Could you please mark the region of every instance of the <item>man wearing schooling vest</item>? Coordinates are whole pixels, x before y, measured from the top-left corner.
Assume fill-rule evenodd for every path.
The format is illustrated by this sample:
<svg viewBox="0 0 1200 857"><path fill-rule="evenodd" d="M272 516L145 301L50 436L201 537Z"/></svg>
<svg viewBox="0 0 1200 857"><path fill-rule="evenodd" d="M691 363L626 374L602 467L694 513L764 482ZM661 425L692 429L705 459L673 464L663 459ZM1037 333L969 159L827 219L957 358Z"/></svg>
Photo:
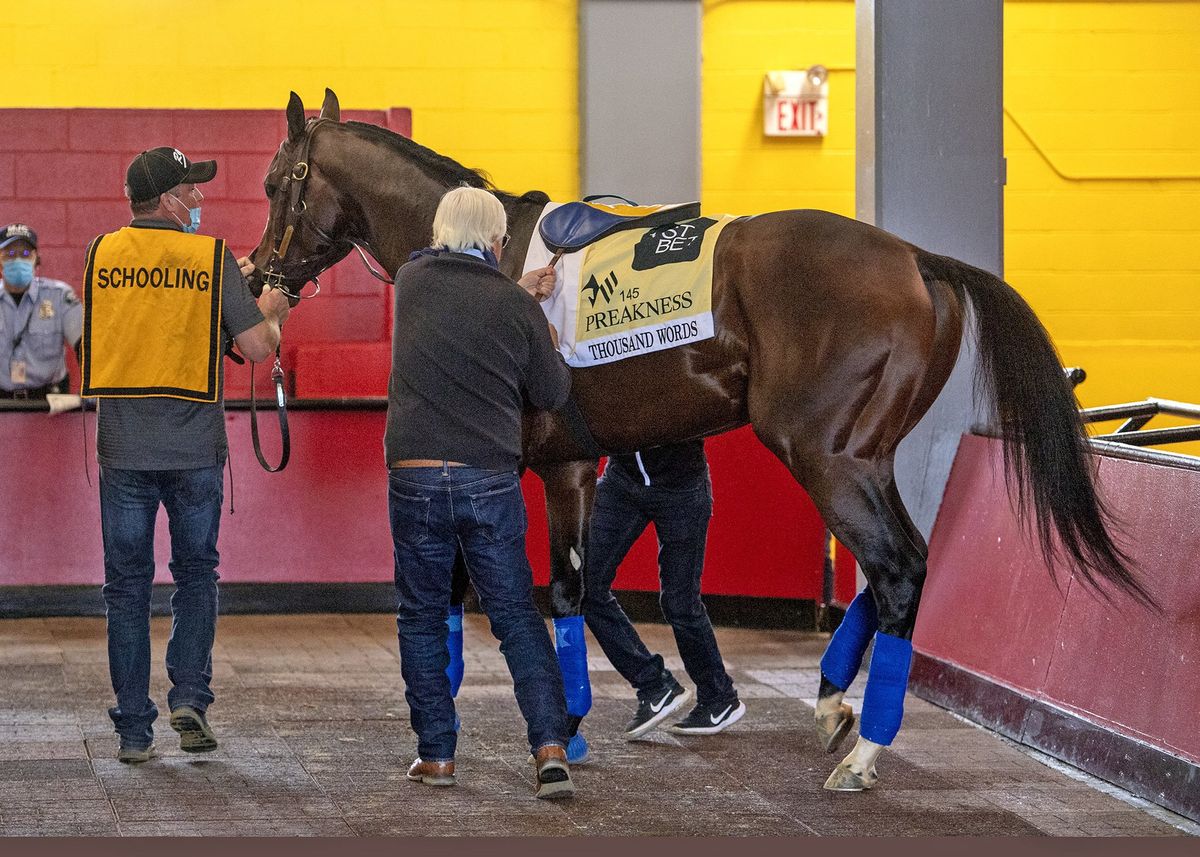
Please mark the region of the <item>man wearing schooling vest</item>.
<svg viewBox="0 0 1200 857"><path fill-rule="evenodd" d="M218 746L205 714L213 700L211 659L217 612L217 546L227 445L224 420L222 355L231 338L245 357L256 362L270 358L276 347L290 306L282 293L266 288L256 303L225 241L198 234L203 184L216 176L215 161L192 162L176 148L160 147L140 153L127 168L125 191L134 217L129 226L96 238L88 248L83 288L82 395L99 398L97 432L109 663L116 704L109 712L120 740L119 761L141 763L154 757L153 724L159 711L149 696L151 588L155 571L153 537L159 504L166 508L171 536L172 630L166 653L170 722L185 752L209 752Z"/></svg>

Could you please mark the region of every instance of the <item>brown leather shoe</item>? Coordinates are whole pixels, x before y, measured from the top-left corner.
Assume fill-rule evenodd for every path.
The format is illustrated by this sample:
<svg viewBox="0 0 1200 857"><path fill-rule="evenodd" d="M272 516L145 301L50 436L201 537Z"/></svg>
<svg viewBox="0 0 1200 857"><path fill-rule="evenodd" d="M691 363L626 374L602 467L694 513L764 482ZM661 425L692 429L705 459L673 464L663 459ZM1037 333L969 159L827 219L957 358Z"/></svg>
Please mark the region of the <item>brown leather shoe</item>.
<svg viewBox="0 0 1200 857"><path fill-rule="evenodd" d="M540 799L556 799L570 797L574 794L575 788L570 775L565 749L557 745L549 745L536 750L535 763L537 772L535 796Z"/></svg>
<svg viewBox="0 0 1200 857"><path fill-rule="evenodd" d="M457 785L454 773L455 766L453 761L443 761L439 762L427 761L417 758L411 765L406 775L408 780L422 783L427 785L444 787Z"/></svg>

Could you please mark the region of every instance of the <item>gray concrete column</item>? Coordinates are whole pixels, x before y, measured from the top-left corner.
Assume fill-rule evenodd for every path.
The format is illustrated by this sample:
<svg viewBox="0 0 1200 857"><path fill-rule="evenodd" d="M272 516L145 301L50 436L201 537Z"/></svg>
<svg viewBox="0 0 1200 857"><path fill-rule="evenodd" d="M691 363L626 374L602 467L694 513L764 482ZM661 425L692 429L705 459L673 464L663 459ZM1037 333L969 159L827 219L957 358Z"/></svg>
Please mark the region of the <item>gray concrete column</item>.
<svg viewBox="0 0 1200 857"><path fill-rule="evenodd" d="M700 112L701 4L698 0L579 0L580 184L582 195L616 193L642 203L666 203L698 200L700 196Z"/></svg>
<svg viewBox="0 0 1200 857"><path fill-rule="evenodd" d="M936 253L953 256L999 275L1003 274L1002 0L857 0L856 208L858 217ZM897 482L916 525L929 538L961 434L987 412L973 403L974 338L967 335L952 377L928 414L900 446L896 464Z"/></svg>

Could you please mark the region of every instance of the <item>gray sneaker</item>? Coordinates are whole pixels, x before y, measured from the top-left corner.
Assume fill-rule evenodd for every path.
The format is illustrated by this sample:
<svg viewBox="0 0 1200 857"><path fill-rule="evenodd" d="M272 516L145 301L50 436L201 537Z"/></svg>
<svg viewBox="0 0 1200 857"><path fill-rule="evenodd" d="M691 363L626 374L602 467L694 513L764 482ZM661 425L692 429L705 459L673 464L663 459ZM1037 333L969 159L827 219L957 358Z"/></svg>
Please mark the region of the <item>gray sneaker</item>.
<svg viewBox="0 0 1200 857"><path fill-rule="evenodd" d="M170 722L170 727L180 734L180 747L184 752L195 753L211 752L217 748L218 743L212 730L203 714L190 707L181 706L171 711Z"/></svg>
<svg viewBox="0 0 1200 857"><path fill-rule="evenodd" d="M145 747L139 747L127 746L122 743L119 749L117 756L118 761L127 764L140 764L148 761L157 755L156 746L152 743Z"/></svg>

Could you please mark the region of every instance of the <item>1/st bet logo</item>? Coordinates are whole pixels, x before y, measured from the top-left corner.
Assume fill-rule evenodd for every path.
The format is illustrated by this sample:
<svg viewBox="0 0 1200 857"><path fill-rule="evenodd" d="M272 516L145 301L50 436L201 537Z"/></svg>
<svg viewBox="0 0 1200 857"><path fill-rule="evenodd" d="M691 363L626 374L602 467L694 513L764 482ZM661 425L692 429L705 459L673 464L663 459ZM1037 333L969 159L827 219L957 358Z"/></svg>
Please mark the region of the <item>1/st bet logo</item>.
<svg viewBox="0 0 1200 857"><path fill-rule="evenodd" d="M685 223L672 226L658 232L655 253L678 252L703 235L693 225Z"/></svg>

